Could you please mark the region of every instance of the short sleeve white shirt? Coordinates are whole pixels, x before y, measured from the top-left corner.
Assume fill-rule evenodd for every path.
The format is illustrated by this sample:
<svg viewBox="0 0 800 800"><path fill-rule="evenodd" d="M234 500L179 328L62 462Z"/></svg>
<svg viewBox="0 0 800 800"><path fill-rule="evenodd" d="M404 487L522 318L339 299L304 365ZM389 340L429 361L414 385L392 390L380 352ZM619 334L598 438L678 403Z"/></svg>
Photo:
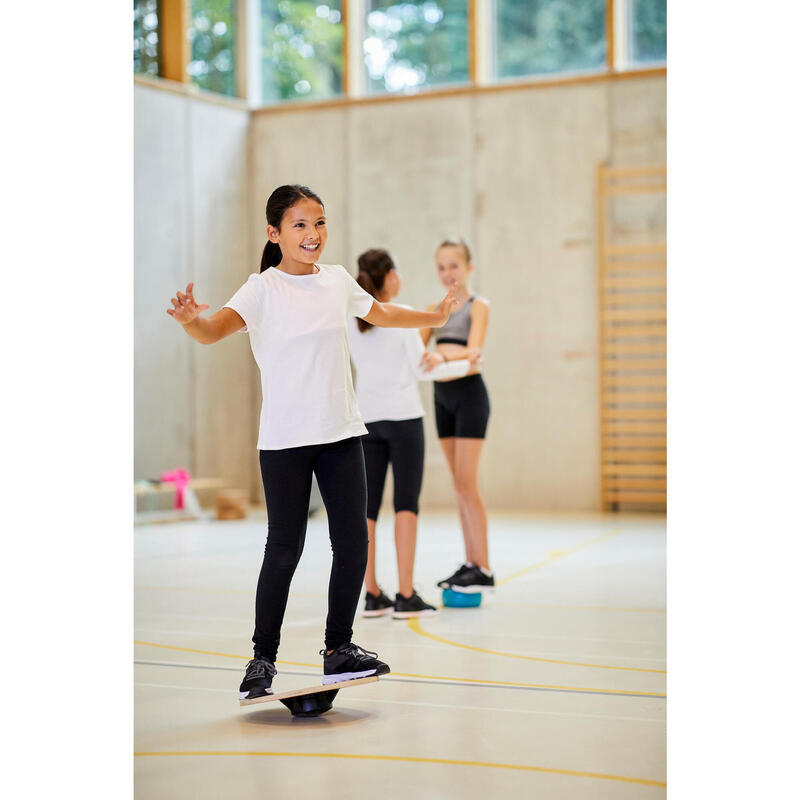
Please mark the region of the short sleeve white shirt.
<svg viewBox="0 0 800 800"><path fill-rule="evenodd" d="M342 266L318 264L318 272L307 275L292 275L273 267L251 276L225 305L238 313L245 322L253 354L261 373L262 402L258 442L258 449L269 450L328 443L367 433L357 406L353 385L347 334L347 318L369 314L373 300Z"/></svg>
<svg viewBox="0 0 800 800"><path fill-rule="evenodd" d="M425 349L418 330L409 328L388 328L372 327L363 332L359 331L355 318L348 321L351 355L356 371L356 398L365 423L387 420L398 421L423 417L424 411L418 387L419 380L438 380L465 376L470 367L470 362L465 359L451 361L438 365L428 372L424 372L421 363Z"/></svg>

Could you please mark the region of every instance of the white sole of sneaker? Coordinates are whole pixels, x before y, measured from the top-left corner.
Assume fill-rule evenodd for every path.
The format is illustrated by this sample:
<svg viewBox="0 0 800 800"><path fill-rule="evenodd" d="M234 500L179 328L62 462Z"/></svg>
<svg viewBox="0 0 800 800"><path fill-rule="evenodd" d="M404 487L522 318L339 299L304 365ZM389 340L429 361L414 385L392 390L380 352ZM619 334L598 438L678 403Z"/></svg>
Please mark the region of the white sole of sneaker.
<svg viewBox="0 0 800 800"><path fill-rule="evenodd" d="M393 607L390 606L384 609L368 611L362 611L362 617L374 617L383 616L392 613Z"/></svg>
<svg viewBox="0 0 800 800"><path fill-rule="evenodd" d="M433 616L439 614L439 609L430 609L428 610L404 612L396 612L392 614L392 619L403 619Z"/></svg>
<svg viewBox="0 0 800 800"><path fill-rule="evenodd" d="M375 674L376 669L369 670L358 672L341 673L330 675L323 675L322 685L326 685L366 677Z"/></svg>
<svg viewBox="0 0 800 800"><path fill-rule="evenodd" d="M469 594L485 592L495 592L495 586L483 586L479 585L465 586L456 586L454 585L447 588L453 591Z"/></svg>
<svg viewBox="0 0 800 800"><path fill-rule="evenodd" d="M240 700L247 699L251 699L253 698L248 698L249 692L250 691L244 692L240 691L239 694L239 698ZM266 695L274 694L272 689L269 689L266 691ZM259 696L263 696L261 695L256 695Z"/></svg>

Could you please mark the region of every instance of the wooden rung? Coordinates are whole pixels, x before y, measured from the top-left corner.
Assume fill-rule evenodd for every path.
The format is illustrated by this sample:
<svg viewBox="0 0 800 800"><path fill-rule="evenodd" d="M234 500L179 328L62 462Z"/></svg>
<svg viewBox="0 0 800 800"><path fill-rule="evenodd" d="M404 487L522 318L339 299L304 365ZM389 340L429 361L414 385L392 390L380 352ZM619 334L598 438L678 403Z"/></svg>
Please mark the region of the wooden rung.
<svg viewBox="0 0 800 800"><path fill-rule="evenodd" d="M616 408L607 408L602 410L602 417L605 419L653 419L666 421L666 408L638 408L634 409Z"/></svg>
<svg viewBox="0 0 800 800"><path fill-rule="evenodd" d="M666 374L654 375L621 375L617 373L603 376L603 385L604 389L612 389L618 387L630 387L639 388L654 387L666 389L667 378Z"/></svg>
<svg viewBox="0 0 800 800"><path fill-rule="evenodd" d="M608 504L613 503L636 503L666 505L666 492L661 493L657 492L641 492L618 490L611 490L603 493L603 502Z"/></svg>
<svg viewBox="0 0 800 800"><path fill-rule="evenodd" d="M627 288L634 289L654 288L661 289L666 289L666 274L660 275L647 274L641 275L611 277L605 276L602 280L602 289L623 289Z"/></svg>
<svg viewBox="0 0 800 800"><path fill-rule="evenodd" d="M659 451L651 449L633 450L620 450L604 448L602 452L603 463L624 463L628 464L641 463L666 463L667 455L665 449Z"/></svg>
<svg viewBox="0 0 800 800"><path fill-rule="evenodd" d="M661 321L666 322L667 314L666 309L608 309L600 308L600 314L601 320L605 322L614 320L636 322Z"/></svg>
<svg viewBox="0 0 800 800"><path fill-rule="evenodd" d="M620 392L610 392L604 393L602 400L603 404L607 405L611 403L618 404L646 404L650 405L657 404L666 404L666 392L646 392L622 391Z"/></svg>
<svg viewBox="0 0 800 800"><path fill-rule="evenodd" d="M645 478L622 478L618 479L610 478L604 478L604 490L608 491L632 489L646 489L666 491L667 485L666 478L655 478L651 479Z"/></svg>
<svg viewBox="0 0 800 800"><path fill-rule="evenodd" d="M666 356L666 341L638 342L620 341L622 342L606 342L602 343L600 349L602 355L640 355L656 357L657 356Z"/></svg>
<svg viewBox="0 0 800 800"><path fill-rule="evenodd" d="M618 358L612 359L608 358L604 358L602 362L602 367L604 371L611 372L618 372L636 370L666 370L666 357L659 358L632 358L628 359Z"/></svg>
<svg viewBox="0 0 800 800"><path fill-rule="evenodd" d="M635 340L634 344L640 348L644 346L663 350L666 345L666 325L632 325L606 324L602 329L603 346L610 347L618 345L623 346ZM629 351L621 348L620 353L636 353L640 350ZM649 341L638 341L645 339Z"/></svg>
<svg viewBox="0 0 800 800"><path fill-rule="evenodd" d="M626 196L650 193L666 193L667 189L666 184L659 183L657 184L642 184L622 186L623 185L613 186L606 186L601 190L604 196L608 197L613 196Z"/></svg>
<svg viewBox="0 0 800 800"><path fill-rule="evenodd" d="M603 436L603 449L616 447L619 448L634 448L639 447L657 449L664 449L668 446L666 436L643 436L639 437L625 436L609 436Z"/></svg>
<svg viewBox="0 0 800 800"><path fill-rule="evenodd" d="M652 260L644 261L613 261L609 260L601 261L600 267L602 276L608 276L613 274L626 273L646 272L650 273L659 272L663 272L666 276L666 259L660 257Z"/></svg>
<svg viewBox="0 0 800 800"><path fill-rule="evenodd" d="M621 421L617 422L603 423L601 429L603 434L620 433L654 434L666 434L666 422L662 422L648 421L644 422L638 421Z"/></svg>
<svg viewBox="0 0 800 800"><path fill-rule="evenodd" d="M651 291L606 292L603 296L603 305L606 307L621 306L665 306L667 299L665 292Z"/></svg>
<svg viewBox="0 0 800 800"><path fill-rule="evenodd" d="M656 244L652 243L648 244L614 245L607 245L602 252L604 256L628 255L661 254L666 252L666 243Z"/></svg>
<svg viewBox="0 0 800 800"><path fill-rule="evenodd" d="M666 166L655 166L649 165L647 166L621 167L600 166L599 169L601 177L607 179L612 179L622 177L628 177L658 175L666 176Z"/></svg>
<svg viewBox="0 0 800 800"><path fill-rule="evenodd" d="M603 464L601 467L601 474L608 476L623 476L627 475L636 476L666 476L667 472L667 468L666 464L655 464L651 465L633 464Z"/></svg>

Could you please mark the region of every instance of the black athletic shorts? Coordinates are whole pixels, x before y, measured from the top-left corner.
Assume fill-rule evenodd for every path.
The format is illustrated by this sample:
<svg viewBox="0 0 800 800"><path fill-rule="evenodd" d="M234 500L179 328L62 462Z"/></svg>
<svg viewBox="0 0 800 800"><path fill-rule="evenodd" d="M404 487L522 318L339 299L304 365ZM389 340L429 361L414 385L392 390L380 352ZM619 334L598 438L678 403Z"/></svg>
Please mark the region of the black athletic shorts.
<svg viewBox="0 0 800 800"><path fill-rule="evenodd" d="M490 413L490 405L487 389L481 375L477 374L451 381L435 382L434 387L435 412L438 436L440 438L455 437L484 439Z"/></svg>
<svg viewBox="0 0 800 800"><path fill-rule="evenodd" d="M418 513L418 500L421 488L424 459L424 434L422 417L413 419L396 421L381 421L366 423L368 434L362 438L367 480L367 518L376 521L382 501L388 463L392 464L394 487L394 510Z"/></svg>

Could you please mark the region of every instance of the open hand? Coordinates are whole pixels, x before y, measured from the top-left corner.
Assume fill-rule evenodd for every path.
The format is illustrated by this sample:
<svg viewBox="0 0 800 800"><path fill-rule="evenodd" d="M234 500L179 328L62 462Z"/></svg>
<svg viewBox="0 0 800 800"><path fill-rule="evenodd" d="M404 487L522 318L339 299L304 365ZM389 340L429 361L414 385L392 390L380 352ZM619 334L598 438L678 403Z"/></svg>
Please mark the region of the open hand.
<svg viewBox="0 0 800 800"><path fill-rule="evenodd" d="M441 303L439 309L439 313L441 316L441 321L438 326L444 325L448 320L450 315L460 303L456 298L459 287L458 283L451 284L451 286L447 294Z"/></svg>
<svg viewBox="0 0 800 800"><path fill-rule="evenodd" d="M173 309L167 309L167 313L182 325L190 324L201 312L209 308L208 304L198 305L193 296L193 283L188 283L185 294L179 291L177 292L177 296L171 299Z"/></svg>

